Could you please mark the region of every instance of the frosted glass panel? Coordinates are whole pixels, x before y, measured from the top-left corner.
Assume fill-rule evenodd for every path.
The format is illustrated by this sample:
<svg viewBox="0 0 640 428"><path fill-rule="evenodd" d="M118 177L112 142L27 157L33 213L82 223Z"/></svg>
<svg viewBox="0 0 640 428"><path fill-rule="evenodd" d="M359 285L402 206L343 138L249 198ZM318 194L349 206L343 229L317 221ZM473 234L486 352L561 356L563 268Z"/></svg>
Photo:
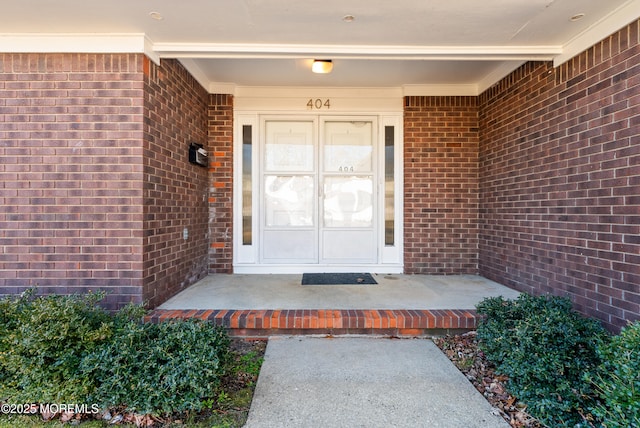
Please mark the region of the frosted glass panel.
<svg viewBox="0 0 640 428"><path fill-rule="evenodd" d="M373 152L372 139L372 122L360 121L354 121L352 122L325 122L324 163L324 169L328 172L352 172L359 173L372 171L372 156Z"/></svg>
<svg viewBox="0 0 640 428"><path fill-rule="evenodd" d="M334 177L325 177L324 186L324 227L371 227L373 218L373 209L372 205L373 191L373 181L372 176L338 176Z"/></svg>
<svg viewBox="0 0 640 428"><path fill-rule="evenodd" d="M242 241L243 245L252 245L252 225L253 221L252 200L252 179L253 175L252 168L252 125L243 125L242 130L243 139L242 160L242 237Z"/></svg>
<svg viewBox="0 0 640 428"><path fill-rule="evenodd" d="M266 131L267 140L265 146L265 163L266 171L271 172L313 172L314 166L313 122L266 122Z"/></svg>
<svg viewBox="0 0 640 428"><path fill-rule="evenodd" d="M385 201L384 215L385 225L385 246L393 246L395 242L395 165L395 130L393 126L385 126Z"/></svg>
<svg viewBox="0 0 640 428"><path fill-rule="evenodd" d="M283 176L269 175L265 177L265 196L266 218L266 226L272 227L285 226L313 226L314 194L314 179L310 176Z"/></svg>

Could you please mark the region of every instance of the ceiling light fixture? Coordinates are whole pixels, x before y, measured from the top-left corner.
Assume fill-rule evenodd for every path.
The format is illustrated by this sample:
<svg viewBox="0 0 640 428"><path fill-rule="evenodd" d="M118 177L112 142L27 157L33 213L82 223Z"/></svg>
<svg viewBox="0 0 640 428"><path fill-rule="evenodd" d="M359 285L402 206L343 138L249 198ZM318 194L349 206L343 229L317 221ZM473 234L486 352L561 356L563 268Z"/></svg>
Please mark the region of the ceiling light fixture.
<svg viewBox="0 0 640 428"><path fill-rule="evenodd" d="M345 22L347 22L349 23L354 21L355 20L355 16L351 15L346 15L341 19Z"/></svg>
<svg viewBox="0 0 640 428"><path fill-rule="evenodd" d="M322 74L326 74L331 72L333 68L333 65L332 60L320 60L316 59L313 61L312 68L312 72Z"/></svg>
<svg viewBox="0 0 640 428"><path fill-rule="evenodd" d="M163 16L158 12L150 12L149 15L152 19L160 21L161 20L163 20Z"/></svg>
<svg viewBox="0 0 640 428"><path fill-rule="evenodd" d="M585 17L585 13L579 13L570 17L570 21L573 22L579 21L580 20Z"/></svg>

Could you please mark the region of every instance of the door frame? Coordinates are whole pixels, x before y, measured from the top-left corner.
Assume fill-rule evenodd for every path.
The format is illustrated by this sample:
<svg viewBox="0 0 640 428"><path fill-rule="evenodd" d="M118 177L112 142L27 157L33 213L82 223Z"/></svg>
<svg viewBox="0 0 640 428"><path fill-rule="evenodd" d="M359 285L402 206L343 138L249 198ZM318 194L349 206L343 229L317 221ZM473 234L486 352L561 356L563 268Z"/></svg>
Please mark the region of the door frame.
<svg viewBox="0 0 640 428"><path fill-rule="evenodd" d="M365 271L379 273L403 273L403 98L397 91L388 90L295 88L246 88L236 94L234 101L233 244L233 273L253 273L257 274L276 273L334 272ZM375 131L377 138L375 142L377 178L374 187L378 201L376 209L377 224L376 239L378 243L377 263L340 265L336 264L266 264L260 262L260 230L258 222L262 217L261 209L261 140L263 133L264 118L291 119L317 119L318 124L326 118L345 120L354 117L373 118L377 125ZM385 242L386 206L385 193L390 186L385 181L385 130L391 130L394 142L392 197L394 214L391 222L395 239L390 246ZM243 170L249 164L254 177L251 181L250 194L243 192ZM251 159L244 159L243 153L250 153ZM251 239L246 239L245 231L250 231ZM250 135L248 140L245 134L248 128ZM320 132L319 124L316 132Z"/></svg>

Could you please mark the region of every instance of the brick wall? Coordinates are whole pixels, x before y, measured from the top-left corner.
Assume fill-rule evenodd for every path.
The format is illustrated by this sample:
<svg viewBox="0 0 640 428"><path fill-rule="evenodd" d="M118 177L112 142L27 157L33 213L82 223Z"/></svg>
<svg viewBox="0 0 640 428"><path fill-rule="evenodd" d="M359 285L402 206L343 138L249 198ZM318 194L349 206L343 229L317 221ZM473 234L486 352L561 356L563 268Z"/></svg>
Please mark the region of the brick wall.
<svg viewBox="0 0 640 428"><path fill-rule="evenodd" d="M210 163L209 224L210 243L209 254L209 273L232 273L233 269L232 264L233 208L233 95L210 95L209 99L208 120L208 134L211 159Z"/></svg>
<svg viewBox="0 0 640 428"><path fill-rule="evenodd" d="M150 306L154 307L206 275L208 268L208 169L189 163L188 150L191 142L207 145L207 114L208 94L177 60L162 60L159 67L144 57L145 92L144 107L144 238L142 250L144 259L143 296Z"/></svg>
<svg viewBox="0 0 640 428"><path fill-rule="evenodd" d="M640 317L640 31L638 21L556 69L546 63L528 63L482 95L480 99L480 184L481 194L480 271L482 275L522 291L535 294L568 295L580 311L601 320L613 331Z"/></svg>
<svg viewBox="0 0 640 428"><path fill-rule="evenodd" d="M130 301L142 302L141 292L143 256L142 251L143 198L142 181L142 128L143 106L142 57L138 55L48 54L0 54L0 295L15 294L36 285L41 293L81 293L89 289L104 289L110 292L105 303L114 306Z"/></svg>
<svg viewBox="0 0 640 428"><path fill-rule="evenodd" d="M207 114L208 94L176 61L163 61L161 66L152 65L143 55L43 54L2 54L0 58L0 264L0 295L16 294L29 287L37 286L40 293L77 293L100 289L107 291L106 306L114 308L129 302L146 302L154 306L206 274L208 266L208 169L188 164L188 144L192 141L207 144ZM182 239L185 226L189 232L188 240Z"/></svg>
<svg viewBox="0 0 640 428"><path fill-rule="evenodd" d="M474 274L478 272L478 112L477 97L406 97L404 127L405 136L404 161L405 252L404 257L406 273L419 274Z"/></svg>

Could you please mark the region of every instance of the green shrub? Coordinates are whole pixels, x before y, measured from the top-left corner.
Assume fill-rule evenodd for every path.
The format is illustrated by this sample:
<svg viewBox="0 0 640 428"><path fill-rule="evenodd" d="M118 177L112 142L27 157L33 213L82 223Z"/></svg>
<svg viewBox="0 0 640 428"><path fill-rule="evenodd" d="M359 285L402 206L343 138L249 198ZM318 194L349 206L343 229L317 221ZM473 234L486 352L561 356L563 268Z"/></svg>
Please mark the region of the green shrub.
<svg viewBox="0 0 640 428"><path fill-rule="evenodd" d="M593 413L602 420L606 428L617 428L640 427L640 322L637 322L622 330L621 334L612 338L611 343L598 347L598 353L602 361L599 371L593 375L587 374L586 379L593 384L599 398L598 402L592 408Z"/></svg>
<svg viewBox="0 0 640 428"><path fill-rule="evenodd" d="M9 341L10 336L17 327L18 300L2 299L0 302L0 401L13 394L13 390L11 385L14 381L14 377L11 372L6 368L6 360L11 349L11 345Z"/></svg>
<svg viewBox="0 0 640 428"><path fill-rule="evenodd" d="M568 299L557 297L533 297L524 294L514 301L506 301L501 298L486 299L477 305L478 314L486 316L479 324L477 331L481 348L489 359L495 363L499 371L509 377L508 386L511 392L528 405L528 411L546 424L553 426L571 426L583 422L583 416L592 394L589 384L583 381L584 373L593 371L600 361L596 351L597 347L606 337L605 331L596 321L582 317L571 309L571 304Z"/></svg>
<svg viewBox="0 0 640 428"><path fill-rule="evenodd" d="M92 380L78 375L78 368L84 355L109 339L113 333L111 316L96 304L104 297L104 293L91 293L81 296L57 296L33 297L34 290L30 290L17 299L3 299L0 304L3 314L0 320L0 372L3 377L1 398L13 403L58 403L63 402L84 403L93 386Z"/></svg>
<svg viewBox="0 0 640 428"><path fill-rule="evenodd" d="M482 349L489 359L496 364L500 364L507 359L512 352L514 344L518 341L515 325L525 319L528 315L525 307L530 303L521 296L518 300L506 300L502 297L487 298L480 302L476 307L478 314L483 316L479 323L477 330L478 338L481 343Z"/></svg>
<svg viewBox="0 0 640 428"><path fill-rule="evenodd" d="M139 413L169 413L188 410L201 410L203 399L215 397L229 352L229 339L224 331L205 322L195 321L170 322L158 324L141 324L144 308L130 305L113 315L99 307L98 302L104 297L104 293L91 293L80 296L56 296L34 297L35 290L30 290L17 299L0 299L0 401L15 403L58 403L101 404L105 407L122 406Z"/></svg>
<svg viewBox="0 0 640 428"><path fill-rule="evenodd" d="M167 414L192 410L201 411L203 400L216 396L225 364L229 353L229 339L224 330L215 327L208 323L195 320L155 323L128 323L111 342L96 349L83 360L82 368L85 376L95 379L99 385L90 402L106 406L124 406L129 411L144 414Z"/></svg>

